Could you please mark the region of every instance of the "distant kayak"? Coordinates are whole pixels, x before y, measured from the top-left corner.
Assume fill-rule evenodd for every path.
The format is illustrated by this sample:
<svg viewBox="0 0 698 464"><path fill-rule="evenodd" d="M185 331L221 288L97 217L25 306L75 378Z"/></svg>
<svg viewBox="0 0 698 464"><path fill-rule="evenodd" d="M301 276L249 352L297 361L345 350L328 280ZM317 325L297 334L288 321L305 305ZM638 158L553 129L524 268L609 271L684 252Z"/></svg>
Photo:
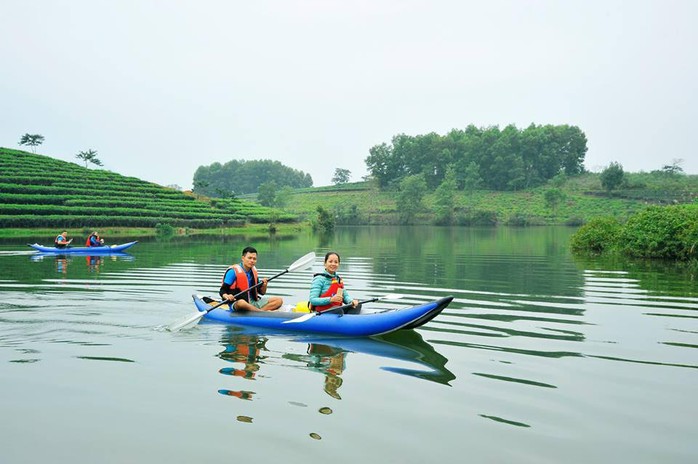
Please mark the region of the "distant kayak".
<svg viewBox="0 0 698 464"><path fill-rule="evenodd" d="M107 254L121 252L131 247L137 243L137 241L123 243L125 244L107 246L89 247L82 246L78 247L72 247L60 248L44 246L37 243L27 245L36 250L45 253L59 253L63 254L67 253L76 254L74 253L85 254Z"/></svg>
<svg viewBox="0 0 698 464"><path fill-rule="evenodd" d="M403 329L413 329L426 323L438 315L454 298L450 296L420 305L409 307L370 312L363 308L357 313L339 314L328 312L322 314L275 311L230 311L227 304L211 310L203 317L204 321L209 321L276 330L280 330L350 336L369 336L386 334ZM193 294L194 303L199 311L204 312L219 302Z"/></svg>

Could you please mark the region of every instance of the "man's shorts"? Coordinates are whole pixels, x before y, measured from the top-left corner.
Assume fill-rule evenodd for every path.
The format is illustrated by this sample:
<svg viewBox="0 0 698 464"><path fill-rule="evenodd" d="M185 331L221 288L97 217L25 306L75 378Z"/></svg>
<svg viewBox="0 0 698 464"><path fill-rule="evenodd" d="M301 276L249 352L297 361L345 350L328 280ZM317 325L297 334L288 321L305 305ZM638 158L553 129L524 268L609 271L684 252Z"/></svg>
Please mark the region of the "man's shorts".
<svg viewBox="0 0 698 464"><path fill-rule="evenodd" d="M269 298L265 296L261 296L260 300L255 301L251 301L250 304L259 309L263 307L269 302Z"/></svg>

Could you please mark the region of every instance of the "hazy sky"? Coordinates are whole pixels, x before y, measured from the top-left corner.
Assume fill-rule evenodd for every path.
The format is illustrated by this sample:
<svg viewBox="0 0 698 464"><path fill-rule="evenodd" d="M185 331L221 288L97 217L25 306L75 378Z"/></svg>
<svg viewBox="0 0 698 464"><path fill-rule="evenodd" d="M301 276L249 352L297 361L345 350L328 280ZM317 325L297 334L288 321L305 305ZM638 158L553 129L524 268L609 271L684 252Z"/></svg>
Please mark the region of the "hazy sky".
<svg viewBox="0 0 698 464"><path fill-rule="evenodd" d="M585 167L596 172L615 160L627 171L651 171L682 158L684 171L698 175L695 135L698 111L698 1L526 0L246 0L0 0L0 146L16 148L23 133L42 134L46 140L37 152L77 163L76 153L93 148L108 170L167 185L176 184L189 189L197 166L237 159L273 159L310 174L316 186L329 184L336 167L350 169L354 181L367 174L364 161L371 146L390 141L395 134L445 133L454 128L540 124L577 124L589 139Z"/></svg>

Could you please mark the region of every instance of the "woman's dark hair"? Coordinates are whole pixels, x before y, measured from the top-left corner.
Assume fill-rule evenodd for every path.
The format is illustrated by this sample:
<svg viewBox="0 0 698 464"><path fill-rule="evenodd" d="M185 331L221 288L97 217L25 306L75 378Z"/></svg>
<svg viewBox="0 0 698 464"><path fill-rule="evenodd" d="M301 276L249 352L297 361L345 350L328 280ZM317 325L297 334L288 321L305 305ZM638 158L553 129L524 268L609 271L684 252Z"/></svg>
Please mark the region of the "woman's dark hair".
<svg viewBox="0 0 698 464"><path fill-rule="evenodd" d="M339 262L341 262L341 258L339 254L337 252L331 251L327 253L326 254L324 260L325 264L327 262L328 258L332 255L336 255L338 259Z"/></svg>

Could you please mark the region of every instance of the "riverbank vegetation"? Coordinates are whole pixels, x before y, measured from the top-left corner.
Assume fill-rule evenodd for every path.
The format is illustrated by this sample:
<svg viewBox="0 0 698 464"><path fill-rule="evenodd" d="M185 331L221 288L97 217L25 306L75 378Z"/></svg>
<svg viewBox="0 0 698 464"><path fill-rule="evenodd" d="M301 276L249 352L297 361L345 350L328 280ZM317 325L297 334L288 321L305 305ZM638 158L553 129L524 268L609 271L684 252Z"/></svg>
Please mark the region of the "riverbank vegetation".
<svg viewBox="0 0 698 464"><path fill-rule="evenodd" d="M618 255L639 258L653 258L695 262L698 258L698 203L689 205L655 206L648 207L630 217L627 221L621 222L616 218L612 217L595 218L580 228L572 237L571 244L573 252L584 253Z"/></svg>

